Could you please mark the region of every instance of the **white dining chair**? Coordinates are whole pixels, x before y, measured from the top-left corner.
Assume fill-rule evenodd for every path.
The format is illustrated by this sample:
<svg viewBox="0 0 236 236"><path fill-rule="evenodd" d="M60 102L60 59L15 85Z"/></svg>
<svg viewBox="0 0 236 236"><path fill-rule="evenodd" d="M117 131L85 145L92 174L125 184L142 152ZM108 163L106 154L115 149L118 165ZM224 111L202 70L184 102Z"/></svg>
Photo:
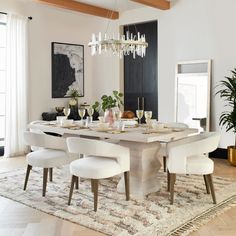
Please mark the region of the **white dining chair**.
<svg viewBox="0 0 236 236"><path fill-rule="evenodd" d="M126 196L126 200L129 200L129 181L130 159L130 152L128 148L115 144L99 140L86 139L77 137L68 137L66 140L69 152L73 153L82 154L86 157L73 161L70 165L70 171L72 175L71 186L69 196L68 205L70 205L73 192L74 184L78 181L78 177L86 178L91 179L91 187L94 194L94 211L97 211L98 191L98 183L99 179L109 178L119 174L124 173Z"/></svg>
<svg viewBox="0 0 236 236"><path fill-rule="evenodd" d="M187 124L183 123L174 122L170 122L170 123L165 124L165 127L170 128L182 129L186 129L190 127ZM161 143L161 154L163 157L163 167L165 173L166 171L166 155L167 157L166 148L166 143Z"/></svg>
<svg viewBox="0 0 236 236"><path fill-rule="evenodd" d="M27 164L27 168L24 186L24 190L26 190L27 185L30 173L32 167L39 167L43 168L43 187L42 196L45 196L47 183L48 173L49 171L49 180L52 181L53 177L53 168L62 166L68 164L77 157L70 155L67 151L67 147L65 138L58 137L41 133L37 133L28 131L24 131L24 139L26 144L38 148L34 148L35 151L31 152L26 155Z"/></svg>
<svg viewBox="0 0 236 236"><path fill-rule="evenodd" d="M174 141L167 144L167 161L168 183L168 190L170 191L171 199L171 205L174 201L174 186L176 178L176 174L186 174L203 175L206 187L207 193L212 195L213 203L216 204L216 199L213 184L212 178L212 174L214 169L214 162L209 158L207 154L215 150L218 146L220 138L220 134L216 132L207 132L192 136L179 140Z"/></svg>

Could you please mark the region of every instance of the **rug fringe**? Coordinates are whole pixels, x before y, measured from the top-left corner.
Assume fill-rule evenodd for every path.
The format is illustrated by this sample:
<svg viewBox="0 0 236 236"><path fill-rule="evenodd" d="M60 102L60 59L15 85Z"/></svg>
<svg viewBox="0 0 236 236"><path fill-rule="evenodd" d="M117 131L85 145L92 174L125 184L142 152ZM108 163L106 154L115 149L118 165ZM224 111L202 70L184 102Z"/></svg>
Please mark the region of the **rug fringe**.
<svg viewBox="0 0 236 236"><path fill-rule="evenodd" d="M220 214L224 212L232 207L236 206L236 194L228 199L222 202L216 206L212 208L207 210L201 214L201 215L194 218L170 232L167 236L178 236L183 235L181 236L188 235L188 234L197 230L211 219Z"/></svg>

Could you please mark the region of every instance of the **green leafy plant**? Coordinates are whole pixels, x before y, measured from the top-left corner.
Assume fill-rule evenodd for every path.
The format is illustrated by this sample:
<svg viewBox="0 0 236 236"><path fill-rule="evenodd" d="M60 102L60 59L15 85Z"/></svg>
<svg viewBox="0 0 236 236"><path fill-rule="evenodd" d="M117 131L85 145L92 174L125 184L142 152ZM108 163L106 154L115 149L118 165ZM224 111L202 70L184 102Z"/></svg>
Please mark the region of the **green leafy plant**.
<svg viewBox="0 0 236 236"><path fill-rule="evenodd" d="M123 93L121 93L117 91L113 91L112 94L113 95L103 95L101 98L101 102L100 104L97 100L92 107L97 111L98 111L100 107L101 107L104 112L106 109L110 109L115 107L119 107L120 108L123 104Z"/></svg>
<svg viewBox="0 0 236 236"><path fill-rule="evenodd" d="M230 108L229 111L225 111L221 114L219 122L220 125L226 126L226 131L233 130L236 136L236 69L235 67L234 70L231 71L231 77L225 77L225 80L220 81L220 84L217 86L223 87L215 94L219 94L222 99L228 103L224 106ZM235 138L235 148L236 146L236 137Z"/></svg>
<svg viewBox="0 0 236 236"><path fill-rule="evenodd" d="M67 96L74 98L78 98L80 95L79 91L76 89L70 89L65 96L69 97Z"/></svg>

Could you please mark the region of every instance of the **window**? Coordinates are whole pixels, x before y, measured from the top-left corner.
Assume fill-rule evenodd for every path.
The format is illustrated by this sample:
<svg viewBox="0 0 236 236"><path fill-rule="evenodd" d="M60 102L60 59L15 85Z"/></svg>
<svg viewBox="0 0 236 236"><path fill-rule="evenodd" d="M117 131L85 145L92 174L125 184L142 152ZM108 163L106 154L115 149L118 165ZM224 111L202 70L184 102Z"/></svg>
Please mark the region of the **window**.
<svg viewBox="0 0 236 236"><path fill-rule="evenodd" d="M4 146L5 132L5 119L6 111L5 107L6 93L6 15L1 13L0 14L0 147Z"/></svg>

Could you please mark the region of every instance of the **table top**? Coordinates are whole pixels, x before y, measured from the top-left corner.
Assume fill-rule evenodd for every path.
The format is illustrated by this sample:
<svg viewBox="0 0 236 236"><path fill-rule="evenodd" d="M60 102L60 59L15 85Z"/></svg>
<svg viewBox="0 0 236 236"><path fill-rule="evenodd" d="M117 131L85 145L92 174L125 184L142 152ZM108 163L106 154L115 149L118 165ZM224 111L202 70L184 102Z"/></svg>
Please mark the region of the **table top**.
<svg viewBox="0 0 236 236"><path fill-rule="evenodd" d="M187 136L191 134L197 134L198 130L193 128L181 129L174 129L168 128L170 129L152 130L148 130L144 127L135 127L125 128L124 132L120 132L115 130L98 131L91 128L80 128L77 126L66 127L62 127L58 124L50 122L44 121L38 120L40 121L34 121L29 124L27 128L34 129L38 129L44 132L51 132L63 135L73 135L86 136L103 138L107 138L117 140L136 142L146 143L157 142L168 142L174 139L182 138Z"/></svg>

